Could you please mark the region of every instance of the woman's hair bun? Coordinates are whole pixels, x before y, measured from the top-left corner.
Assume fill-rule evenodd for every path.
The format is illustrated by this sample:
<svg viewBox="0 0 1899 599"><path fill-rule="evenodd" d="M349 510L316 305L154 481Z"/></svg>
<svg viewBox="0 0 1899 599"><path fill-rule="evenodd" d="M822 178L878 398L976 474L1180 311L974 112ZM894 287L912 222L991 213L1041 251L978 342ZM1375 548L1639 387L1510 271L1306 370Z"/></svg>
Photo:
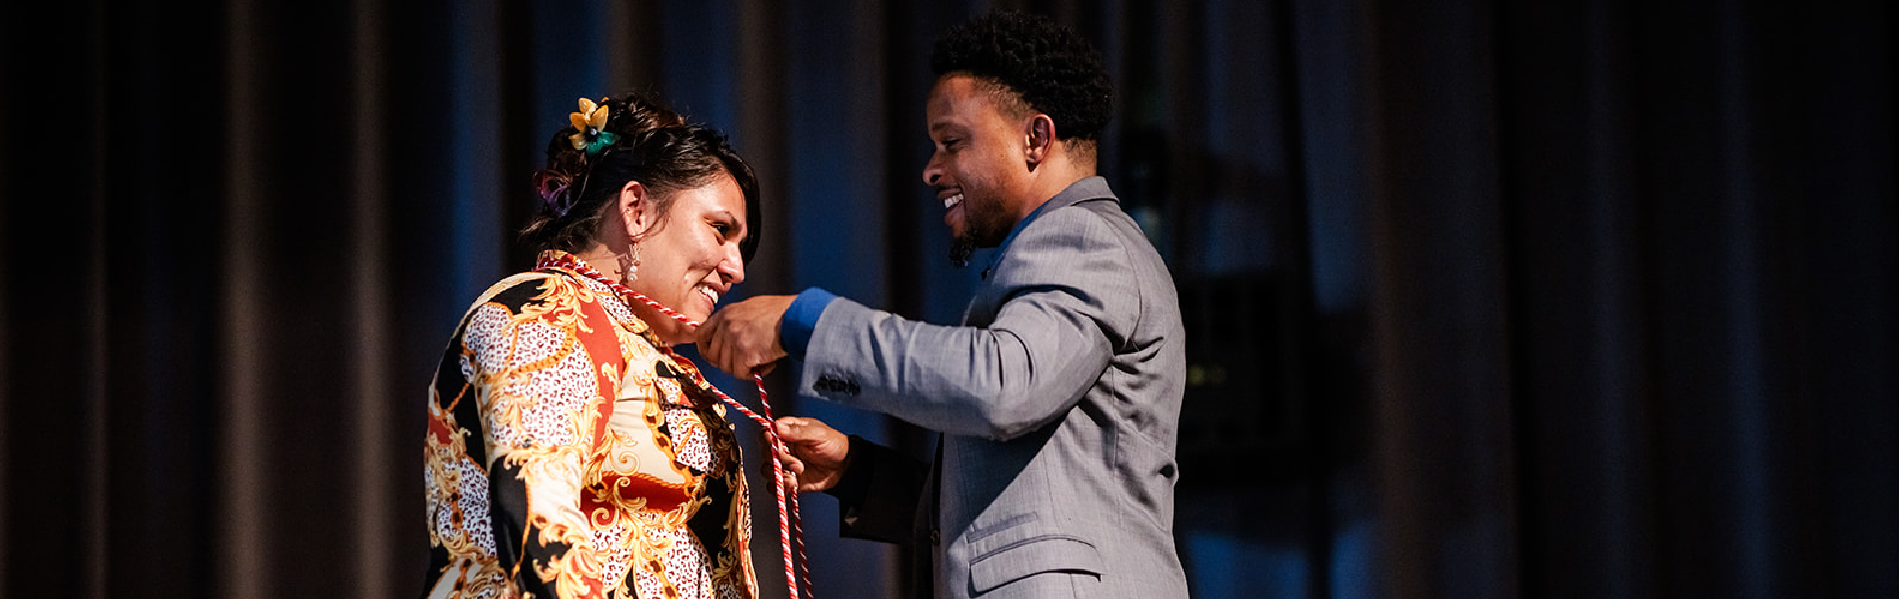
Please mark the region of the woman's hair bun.
<svg viewBox="0 0 1899 599"><path fill-rule="evenodd" d="M583 251L593 242L605 204L629 181L638 181L655 195L654 208L663 211L670 207L673 192L709 184L721 174L733 177L746 197L749 232L744 248L748 256L757 239L757 182L753 171L733 150L724 134L691 121L656 99L642 94L632 93L598 100L581 99L578 111L569 116L569 124L556 131L548 142L546 166L532 174L532 182L538 204L535 216L521 232L521 240L535 248Z"/></svg>

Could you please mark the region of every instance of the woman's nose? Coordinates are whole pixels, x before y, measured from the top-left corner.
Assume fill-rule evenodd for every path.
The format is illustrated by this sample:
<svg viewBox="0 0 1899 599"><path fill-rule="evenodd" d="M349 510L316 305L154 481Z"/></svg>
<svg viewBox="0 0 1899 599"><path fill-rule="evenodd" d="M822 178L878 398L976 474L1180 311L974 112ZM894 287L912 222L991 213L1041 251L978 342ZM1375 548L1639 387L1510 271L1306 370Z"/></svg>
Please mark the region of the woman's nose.
<svg viewBox="0 0 1899 599"><path fill-rule="evenodd" d="M720 263L719 270L725 277L729 285L736 285L744 280L745 274L742 254L737 244L730 244L727 250L727 256Z"/></svg>

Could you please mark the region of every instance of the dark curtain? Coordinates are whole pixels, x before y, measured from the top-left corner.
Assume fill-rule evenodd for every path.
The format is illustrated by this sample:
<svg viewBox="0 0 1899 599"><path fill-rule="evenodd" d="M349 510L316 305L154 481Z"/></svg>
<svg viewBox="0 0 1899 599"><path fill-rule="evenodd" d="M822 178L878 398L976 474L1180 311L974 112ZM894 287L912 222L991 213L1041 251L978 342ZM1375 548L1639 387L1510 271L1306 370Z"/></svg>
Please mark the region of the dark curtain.
<svg viewBox="0 0 1899 599"><path fill-rule="evenodd" d="M1899 592L1899 439L1898 260L1894 182L1893 14L1887 4L1818 7L1745 2L1696 5L1560 1L1529 4L1379 5L1371 13L1371 205L1374 476L1386 531L1381 578L1393 596L1671 597L1875 597Z"/></svg>
<svg viewBox="0 0 1899 599"><path fill-rule="evenodd" d="M1607 3L1522 7L1496 11L1496 72L1499 253L1505 292L1521 573L1529 594L1582 596L1875 597L1899 592L1899 372L1899 211L1895 207L1894 12L1886 2L1827 6L1747 2L1698 7Z"/></svg>
<svg viewBox="0 0 1899 599"><path fill-rule="evenodd" d="M470 299L529 258L509 234L526 216L525 177L577 98L648 89L732 135L766 184L765 239L741 294L790 293L814 284L918 319L954 323L975 275L945 265L940 217L916 175L928 153L921 115L930 38L991 5L1032 8L1078 28L1104 50L1123 102L1102 149L1102 169L1173 267L1190 333L1190 388L1182 420L1178 539L1196 597L1894 597L1899 585L1899 201L1895 201L1894 10L1881 4L1711 3L1158 0L902 3L867 0L183 2L77 0L0 6L0 596L403 597L418 591L426 555L419 473L424 390L437 353ZM895 549L835 538L834 503L817 496L803 503L818 595L879 598L902 586ZM928 456L929 436L902 423L797 398L775 377L774 404ZM781 598L772 518L755 523L761 588ZM721 376L720 387L748 399L747 386Z"/></svg>

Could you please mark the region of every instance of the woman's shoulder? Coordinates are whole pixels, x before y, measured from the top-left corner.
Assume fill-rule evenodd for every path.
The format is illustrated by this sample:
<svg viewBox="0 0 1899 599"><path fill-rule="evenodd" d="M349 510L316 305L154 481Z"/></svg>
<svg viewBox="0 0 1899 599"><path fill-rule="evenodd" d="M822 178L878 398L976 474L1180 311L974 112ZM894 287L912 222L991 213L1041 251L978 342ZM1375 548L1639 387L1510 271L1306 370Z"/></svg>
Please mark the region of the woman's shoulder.
<svg viewBox="0 0 1899 599"><path fill-rule="evenodd" d="M481 294L471 307L471 311L483 306L496 305L507 308L510 312L518 314L530 307L545 307L550 302L572 302L578 300L571 291L573 284L564 277L549 272L531 271L516 274L498 281Z"/></svg>

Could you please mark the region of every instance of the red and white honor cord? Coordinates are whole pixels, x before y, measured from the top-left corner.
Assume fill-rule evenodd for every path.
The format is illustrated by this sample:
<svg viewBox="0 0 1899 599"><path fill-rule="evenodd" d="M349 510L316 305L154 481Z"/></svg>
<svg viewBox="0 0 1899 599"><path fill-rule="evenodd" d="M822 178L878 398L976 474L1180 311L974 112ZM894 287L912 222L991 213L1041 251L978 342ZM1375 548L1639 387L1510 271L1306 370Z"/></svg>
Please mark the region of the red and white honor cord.
<svg viewBox="0 0 1899 599"><path fill-rule="evenodd" d="M784 465L775 450L771 455L774 475L773 485L776 494L780 536L785 566L785 577L791 599L799 598L797 573L802 573L805 598L814 599L808 562L802 538L802 531L796 494L787 495L784 489ZM669 317L695 328L702 324L612 280L571 255L563 255L558 258L539 261L537 271L558 268L573 271L606 285L630 301L638 301ZM761 374L756 370L751 375L757 387L762 415L729 396L707 381L695 366L686 370L693 373L696 382L727 404L759 424L774 448L785 448L775 431L773 415ZM658 349L676 363L693 366L690 360L661 344ZM794 572L794 551L796 559Z"/></svg>

